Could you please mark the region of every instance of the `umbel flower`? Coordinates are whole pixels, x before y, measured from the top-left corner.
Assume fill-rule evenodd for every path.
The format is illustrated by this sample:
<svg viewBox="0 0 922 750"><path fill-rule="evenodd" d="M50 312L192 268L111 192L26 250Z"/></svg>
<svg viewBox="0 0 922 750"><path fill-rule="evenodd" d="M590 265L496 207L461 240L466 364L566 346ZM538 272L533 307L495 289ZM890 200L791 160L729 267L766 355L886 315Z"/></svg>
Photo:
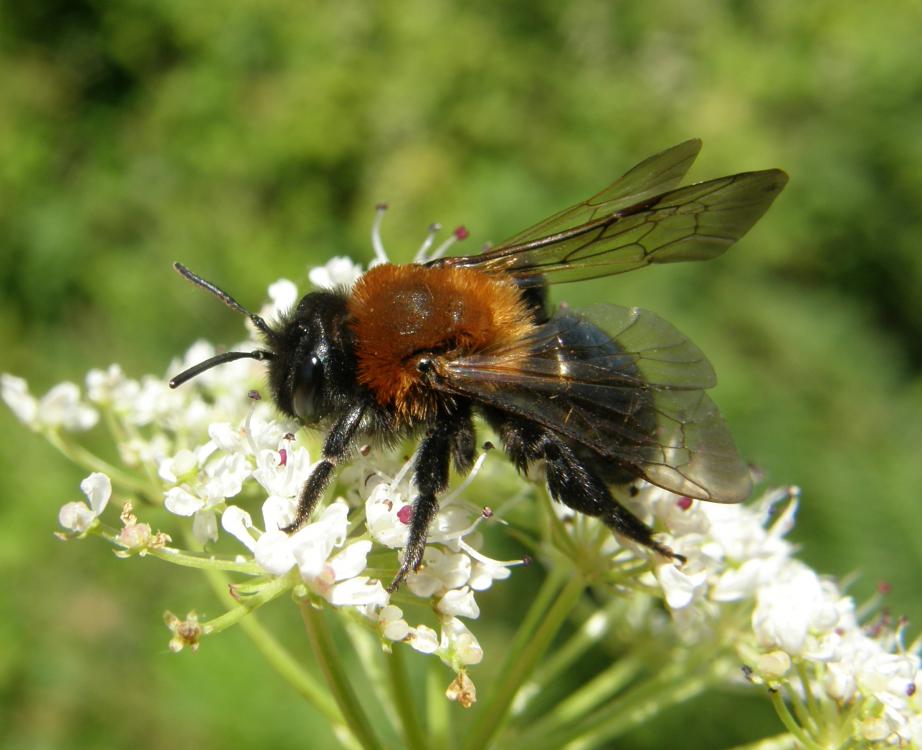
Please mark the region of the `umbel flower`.
<svg viewBox="0 0 922 750"><path fill-rule="evenodd" d="M293 519L300 488L318 456L318 438L281 417L262 397L262 365L244 358L205 372L188 387L170 391L165 375L129 378L117 364L88 373L84 393L73 383L61 383L39 399L14 375L2 374L0 394L17 418L91 473L79 486L85 499L64 503L58 514L61 539L101 538L122 557L136 556L207 572L233 595L226 611L214 618L166 613L170 650L198 649L206 639L246 619L249 613L286 594L298 604L325 686L267 633L252 623L244 628L256 647L328 719L345 747L427 746L427 729L406 682L403 653L418 652L450 676L441 680L446 697L468 707L478 701L477 666L485 658L502 662L481 706L457 718L462 747L599 748L668 707L722 683L749 687L771 700L782 722L767 748L922 747L920 643L905 643L905 623L877 615L874 601L860 609L834 580L820 576L798 559L787 535L793 527L799 498L796 488L771 489L744 506L702 503L639 484L630 507L687 561L680 565L611 535L599 522L554 505L540 486L514 479L512 467L485 447L469 477L443 497L421 568L393 595L381 583L394 577L406 539L414 490L407 450L364 449L342 470L328 502L295 534L279 531ZM481 593L506 585L531 558L545 571L543 583L509 645L488 653L478 639ZM390 680L372 681L387 715L388 726L373 726L352 686L366 677L348 674L329 632L338 627L349 633L368 672L390 674ZM569 667L592 648L608 658L594 678L549 706L543 699ZM337 258L308 274L315 286L349 285L362 273L350 259ZM121 464L109 464L80 442L82 433L108 428ZM270 317L298 300L297 287L282 279L271 286L262 315ZM212 345L201 341L165 370L171 374L215 354ZM491 542L505 535L524 548L519 560L494 559ZM419 251L425 258L445 251L446 243L432 251L434 231ZM377 261L385 258L378 234L374 232Z"/></svg>

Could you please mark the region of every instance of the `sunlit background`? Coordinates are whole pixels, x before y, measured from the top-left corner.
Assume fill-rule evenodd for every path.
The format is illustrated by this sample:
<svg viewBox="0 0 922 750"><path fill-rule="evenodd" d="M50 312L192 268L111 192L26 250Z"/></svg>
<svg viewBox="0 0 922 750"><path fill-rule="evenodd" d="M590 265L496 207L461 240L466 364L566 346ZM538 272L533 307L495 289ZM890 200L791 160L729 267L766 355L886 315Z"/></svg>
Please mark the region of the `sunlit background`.
<svg viewBox="0 0 922 750"><path fill-rule="evenodd" d="M0 18L0 369L25 376L39 394L61 379L80 381L87 369L119 361L130 375L164 372L168 361L200 336L226 345L242 338L241 318L174 275L169 264L178 259L258 308L269 283L284 275L306 288L306 270L337 253L370 260L369 230L376 202L392 204L383 231L391 255L408 261L432 221L470 227L469 253L600 189L640 159L692 136L705 142L693 180L773 166L788 170L792 182L759 225L718 262L665 267L554 290L557 301L607 301L651 308L675 323L709 354L722 380L715 394L743 452L773 484L800 484L804 496L795 537L806 560L822 572L854 580L849 590L861 601L887 581L892 615L909 614L911 634L922 624L922 300L922 69L918 43L922 6L909 0L880 4L785 0L771 3L604 2L450 3L428 1L324 4L261 1L38 0L4 4ZM79 496L80 472L0 409L0 567L0 746L15 748L107 747L292 748L333 746L329 730L251 651L237 631L208 641L198 654L170 655L161 613L209 606L210 594L194 577L152 561L117 562L101 544L63 544L52 538L58 506ZM624 738L619 748L663 748L680 730L684 748L720 748L780 730L765 701L726 693L675 710L667 721ZM526 571L480 598L486 660L473 674L484 685L534 583ZM272 608L277 627L304 658L308 652L296 610L281 603Z"/></svg>

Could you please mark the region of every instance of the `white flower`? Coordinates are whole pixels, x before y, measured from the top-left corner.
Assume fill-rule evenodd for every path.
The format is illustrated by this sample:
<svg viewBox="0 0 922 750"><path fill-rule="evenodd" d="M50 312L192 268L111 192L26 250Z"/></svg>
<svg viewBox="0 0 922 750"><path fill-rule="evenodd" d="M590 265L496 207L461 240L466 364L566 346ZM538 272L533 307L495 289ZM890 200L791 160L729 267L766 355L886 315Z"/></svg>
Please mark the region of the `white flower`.
<svg viewBox="0 0 922 750"><path fill-rule="evenodd" d="M19 420L34 430L45 428L60 428L72 431L84 431L93 427L98 420L98 411L81 401L79 386L73 383L64 382L55 386L38 402L30 395L26 380L4 373L0 378L0 395Z"/></svg>
<svg viewBox="0 0 922 750"><path fill-rule="evenodd" d="M326 598L335 606L357 606L368 605L383 606L388 603L390 597L379 581L363 576L343 581L333 586Z"/></svg>
<svg viewBox="0 0 922 750"><path fill-rule="evenodd" d="M411 501L403 490L393 485L397 483L380 482L374 486L365 503L366 526L373 539L384 546L391 548L405 547L407 541L411 508Z"/></svg>
<svg viewBox="0 0 922 750"><path fill-rule="evenodd" d="M469 580L471 569L471 559L465 554L460 553L456 554L446 553L433 546L427 546L424 552L423 564L418 572L411 572L406 581L408 587L415 595L425 598L434 594L463 586Z"/></svg>
<svg viewBox="0 0 922 750"><path fill-rule="evenodd" d="M837 596L831 586L822 582L813 570L798 561L790 561L773 582L762 587L757 592L755 608L752 615L752 626L761 645L768 647L778 647L794 656L806 655L820 634L832 631L841 617L836 605Z"/></svg>
<svg viewBox="0 0 922 750"><path fill-rule="evenodd" d="M656 576L664 592L666 602L671 609L676 610L689 606L695 598L696 593L702 591L708 577L707 571L702 569L696 571L683 569L687 566L692 567L689 563L681 567L671 560L666 560L656 566Z"/></svg>
<svg viewBox="0 0 922 750"><path fill-rule="evenodd" d="M253 553L256 546L256 541L250 530L254 528L250 514L238 506L233 505L229 505L222 514L221 519L221 524L225 531L226 531L236 538Z"/></svg>
<svg viewBox="0 0 922 750"><path fill-rule="evenodd" d="M493 580L503 580L507 578L511 575L511 570L499 562L491 560L485 559L477 559L472 562L468 585L473 589L479 591L484 591L491 587Z"/></svg>
<svg viewBox="0 0 922 750"><path fill-rule="evenodd" d="M434 653L439 649L440 641L435 631L427 626L423 625L419 625L411 629L405 639L413 649L422 653Z"/></svg>
<svg viewBox="0 0 922 750"><path fill-rule="evenodd" d="M441 659L447 664L455 668L479 663L483 657L483 651L477 639L463 623L454 616L442 622L441 635L438 652Z"/></svg>
<svg viewBox="0 0 922 750"><path fill-rule="evenodd" d="M276 315L283 315L288 313L295 305L298 300L298 290L296 285L288 279L282 278L271 284L268 288L268 295L274 308Z"/></svg>
<svg viewBox="0 0 922 750"><path fill-rule="evenodd" d="M303 446L293 447L292 441L284 441L284 446L274 450L263 449L256 455L256 468L252 475L269 495L288 498L296 498L300 493L305 480L311 474L312 466L309 452Z"/></svg>
<svg viewBox="0 0 922 750"><path fill-rule="evenodd" d="M86 386L88 399L96 404L109 405L118 413L122 415L130 414L134 408L134 404L140 392L141 387L138 381L127 378L119 364L112 364L105 370L94 369L89 371L86 377Z"/></svg>
<svg viewBox="0 0 922 750"><path fill-rule="evenodd" d="M309 279L314 286L325 289L332 289L338 287L350 288L362 274L361 266L355 263L348 257L337 256L330 259L325 265L313 268L309 272Z"/></svg>
<svg viewBox="0 0 922 750"><path fill-rule="evenodd" d="M436 610L441 614L454 617L466 617L474 619L479 618L480 610L474 598L472 590L469 587L465 586L461 588L447 591L441 598L436 606Z"/></svg>
<svg viewBox="0 0 922 750"><path fill-rule="evenodd" d="M111 496L112 487L110 478L103 473L95 472L84 479L81 483L81 489L89 501L89 505L80 501L70 502L61 507L59 514L59 524L68 530L78 533L83 533L89 529L96 519L104 510Z"/></svg>
<svg viewBox="0 0 922 750"><path fill-rule="evenodd" d="M379 608L369 608L369 615L377 624L377 628L383 637L392 641L400 641L405 639L410 633L410 628L407 622L403 617L403 612L399 607L389 604Z"/></svg>
<svg viewBox="0 0 922 750"><path fill-rule="evenodd" d="M9 374L3 373L0 377L0 395L17 418L24 424L31 427L35 424L37 409L37 402L29 393L27 382L23 379Z"/></svg>

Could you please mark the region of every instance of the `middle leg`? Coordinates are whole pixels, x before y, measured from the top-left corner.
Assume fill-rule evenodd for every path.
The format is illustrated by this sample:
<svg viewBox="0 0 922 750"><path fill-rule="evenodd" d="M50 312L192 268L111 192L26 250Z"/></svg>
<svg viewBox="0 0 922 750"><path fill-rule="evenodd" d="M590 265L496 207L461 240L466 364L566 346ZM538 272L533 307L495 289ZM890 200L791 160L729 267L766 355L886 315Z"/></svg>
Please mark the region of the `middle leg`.
<svg viewBox="0 0 922 750"><path fill-rule="evenodd" d="M419 493L414 500L407 543L404 551L402 563L388 590L394 592L410 572L418 569L422 562L429 528L438 511L438 494L444 491L448 486L450 462L453 457L457 469L463 472L468 470L473 462L474 444L474 431L469 408L461 407L450 413L446 412L439 415L427 432L420 445L414 468L414 480Z"/></svg>

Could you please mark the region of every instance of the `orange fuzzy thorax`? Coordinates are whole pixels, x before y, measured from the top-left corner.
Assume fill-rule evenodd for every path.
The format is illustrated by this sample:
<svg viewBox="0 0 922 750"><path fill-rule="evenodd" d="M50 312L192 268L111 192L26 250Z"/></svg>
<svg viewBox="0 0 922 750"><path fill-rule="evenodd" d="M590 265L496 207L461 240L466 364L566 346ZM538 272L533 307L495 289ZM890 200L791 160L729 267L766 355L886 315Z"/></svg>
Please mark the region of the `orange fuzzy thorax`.
<svg viewBox="0 0 922 750"><path fill-rule="evenodd" d="M514 283L503 278L468 269L386 264L371 269L358 280L349 299L350 325L356 339L359 382L370 389L380 404L395 409L400 417L418 419L427 417L432 407L431 394L426 391L416 363L425 356L449 359L507 346L527 335L534 327L529 311Z"/></svg>

